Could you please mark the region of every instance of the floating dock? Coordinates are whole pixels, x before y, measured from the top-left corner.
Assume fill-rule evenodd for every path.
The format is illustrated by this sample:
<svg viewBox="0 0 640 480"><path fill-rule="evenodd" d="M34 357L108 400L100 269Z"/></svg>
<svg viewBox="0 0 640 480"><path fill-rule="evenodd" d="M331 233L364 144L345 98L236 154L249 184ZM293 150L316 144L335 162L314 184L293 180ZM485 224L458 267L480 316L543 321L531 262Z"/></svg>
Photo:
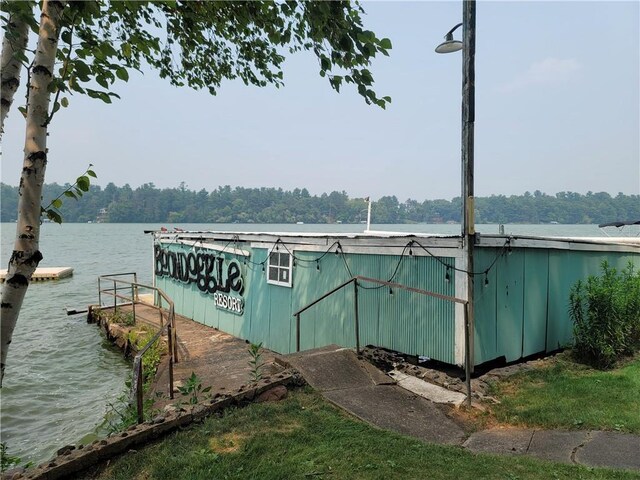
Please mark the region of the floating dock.
<svg viewBox="0 0 640 480"><path fill-rule="evenodd" d="M41 268L36 268L36 269L32 276L31 281L35 282L53 280L57 280L68 277L72 276L73 272L73 268L69 267L43 267ZM4 282L9 272L0 272L0 282Z"/></svg>

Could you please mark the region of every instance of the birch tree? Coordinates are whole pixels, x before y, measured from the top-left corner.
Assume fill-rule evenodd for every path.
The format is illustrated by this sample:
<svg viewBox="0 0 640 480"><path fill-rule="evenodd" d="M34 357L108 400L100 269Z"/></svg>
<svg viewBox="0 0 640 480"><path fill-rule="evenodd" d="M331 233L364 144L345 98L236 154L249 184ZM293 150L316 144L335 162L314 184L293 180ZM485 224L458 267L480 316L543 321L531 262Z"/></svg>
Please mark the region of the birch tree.
<svg viewBox="0 0 640 480"><path fill-rule="evenodd" d="M112 89L118 81L127 81L132 70L154 70L173 85L207 90L215 96L225 80L240 79L247 85L263 87L270 84L279 87L284 84L283 63L286 55L303 50L311 51L317 58L319 72L338 93L343 85L353 85L366 102L383 108L392 100L388 97L379 97L373 89L373 77L368 68L373 58L379 53L387 56L392 42L364 28L361 17L364 11L357 2L270 2L228 2L172 0L156 1L66 1L44 0L41 4L39 21L28 8L21 9L21 16L11 15L13 2L2 2L4 39L11 42L2 51L2 65L10 65L5 105L4 74L3 70L2 117L4 123L17 85L21 65L12 61L17 58L25 65L30 79L26 104L21 110L26 118L26 137L23 169L20 181L17 230L7 278L2 288L0 357L3 378L8 348L31 277L43 256L39 249L40 222L43 212L57 221L61 221L60 203L43 210L41 199L46 167L51 158L46 145L48 127L57 112L71 103L73 95L84 95L109 103L119 96ZM25 24L37 31L37 44L30 64L27 57L30 51L23 47ZM69 196L78 196L88 188L89 176L81 176L76 191L70 191ZM22 49L26 55L14 54Z"/></svg>
<svg viewBox="0 0 640 480"><path fill-rule="evenodd" d="M29 27L28 20L30 16L32 6L30 2L17 2L11 5L11 10L7 12L8 16L7 20L8 26L4 33L2 47L0 71L1 88L0 93L0 139L4 129L4 123L13 102L14 96L19 86L22 67L22 62L25 57L25 51L27 43Z"/></svg>

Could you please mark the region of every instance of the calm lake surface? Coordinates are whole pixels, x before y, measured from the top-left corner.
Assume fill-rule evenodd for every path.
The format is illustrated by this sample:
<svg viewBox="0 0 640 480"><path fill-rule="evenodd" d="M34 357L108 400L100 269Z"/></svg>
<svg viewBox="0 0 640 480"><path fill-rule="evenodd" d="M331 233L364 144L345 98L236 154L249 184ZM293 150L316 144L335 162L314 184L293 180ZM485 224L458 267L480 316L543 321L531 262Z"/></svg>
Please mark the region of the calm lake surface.
<svg viewBox="0 0 640 480"><path fill-rule="evenodd" d="M96 326L87 324L85 315L66 316L66 308L83 308L97 301L97 276L104 274L136 271L139 282L150 283L152 271L152 239L143 231L175 226L166 224L43 224L41 233L42 267L73 267L73 277L53 282L33 283L28 290L9 354L1 396L0 435L10 454L22 457L23 461L41 462L50 459L60 447L69 444L87 443L100 435L99 428L109 403L114 401L125 389L124 383L131 370L130 364L104 340ZM365 225L303 225L179 224L182 229L225 231L354 233L363 231ZM594 225L505 225L505 232L519 235L602 236L602 231ZM371 225L372 230L423 233L460 234L460 225L418 225ZM15 235L15 224L1 224L1 259L4 267L8 263ZM477 225L477 230L482 233L498 233L498 225Z"/></svg>

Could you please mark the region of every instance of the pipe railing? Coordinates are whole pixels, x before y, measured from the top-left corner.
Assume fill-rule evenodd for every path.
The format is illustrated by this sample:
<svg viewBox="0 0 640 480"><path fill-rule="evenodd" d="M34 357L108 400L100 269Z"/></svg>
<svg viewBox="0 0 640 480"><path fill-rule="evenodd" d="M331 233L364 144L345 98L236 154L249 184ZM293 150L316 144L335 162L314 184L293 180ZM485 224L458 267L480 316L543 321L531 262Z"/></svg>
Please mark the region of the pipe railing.
<svg viewBox="0 0 640 480"><path fill-rule="evenodd" d="M133 362L133 375L131 389L131 402L136 404L138 423L142 423L144 419L143 394L143 365L142 358L149 348L163 336L166 330L168 343L169 357L169 390L170 398L174 399L174 384L173 367L178 361L174 303L162 290L152 286L138 283L136 272L103 275L98 277L98 292L100 307L108 308L112 307L116 313L118 307L131 305L134 324L136 320L136 304L144 304L140 300L140 290L148 290L154 293L154 304L145 303L144 305L157 310L159 314L159 329L155 334L135 356ZM114 297L112 305L103 305L102 300L103 295ZM116 278L122 276L133 276L133 281ZM113 288L102 288L102 283L108 283ZM130 296L118 293L120 291L130 292ZM162 301L166 302L166 310ZM123 300L119 304L118 300Z"/></svg>
<svg viewBox="0 0 640 480"><path fill-rule="evenodd" d="M300 315L310 308L352 283L354 284L354 324L356 343L356 350L358 354L360 353L358 291L359 281L376 284L423 295L463 305L464 309L465 349L465 380L467 392L467 405L471 407L471 374L470 341L469 308L468 301L460 298L449 296L388 281L357 275L344 282L321 296L293 314L296 318L296 351L300 352Z"/></svg>

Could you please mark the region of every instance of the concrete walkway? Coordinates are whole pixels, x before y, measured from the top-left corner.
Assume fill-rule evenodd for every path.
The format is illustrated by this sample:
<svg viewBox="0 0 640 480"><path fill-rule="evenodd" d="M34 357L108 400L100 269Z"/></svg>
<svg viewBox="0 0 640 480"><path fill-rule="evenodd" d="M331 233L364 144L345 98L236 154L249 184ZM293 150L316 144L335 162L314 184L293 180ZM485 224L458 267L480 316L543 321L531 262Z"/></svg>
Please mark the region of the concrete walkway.
<svg viewBox="0 0 640 480"><path fill-rule="evenodd" d="M640 436L616 432L590 431L539 430L529 429L506 428L498 428L473 433L462 445L473 452L512 455L528 455L551 461L570 464L579 464L595 467L605 467L640 470Z"/></svg>
<svg viewBox="0 0 640 480"><path fill-rule="evenodd" d="M174 366L174 400L169 399L169 375L167 359L160 365L151 394L159 393L153 408L162 408L168 404L187 400L177 390L193 372L200 378L203 388L211 386L210 395L229 393L240 390L250 383L252 368L249 364L250 358L248 342L213 328L196 322L176 314L176 329L178 345L178 362ZM275 353L266 349L261 349L261 359L264 365L260 370L264 379L279 376L284 369L274 362ZM158 324L158 312L150 307L138 305L136 309L136 319L145 323Z"/></svg>
<svg viewBox="0 0 640 480"><path fill-rule="evenodd" d="M640 436L615 432L544 430L509 428L497 428L477 432L467 438L462 429L432 402L399 386L389 377L366 361L359 359L352 351L333 346L277 357L276 361L288 367L295 368L311 386L320 391L325 398L359 418L373 425L430 442L460 445L472 452L508 455L528 455L555 462L590 466L640 470Z"/></svg>
<svg viewBox="0 0 640 480"><path fill-rule="evenodd" d="M367 362L359 360L353 351L334 346L278 357L277 361L288 367L295 368L313 388L321 392L326 399L361 419L380 428L391 430L429 442L449 444L461 444L465 437L464 431L433 403L396 385L392 379Z"/></svg>

